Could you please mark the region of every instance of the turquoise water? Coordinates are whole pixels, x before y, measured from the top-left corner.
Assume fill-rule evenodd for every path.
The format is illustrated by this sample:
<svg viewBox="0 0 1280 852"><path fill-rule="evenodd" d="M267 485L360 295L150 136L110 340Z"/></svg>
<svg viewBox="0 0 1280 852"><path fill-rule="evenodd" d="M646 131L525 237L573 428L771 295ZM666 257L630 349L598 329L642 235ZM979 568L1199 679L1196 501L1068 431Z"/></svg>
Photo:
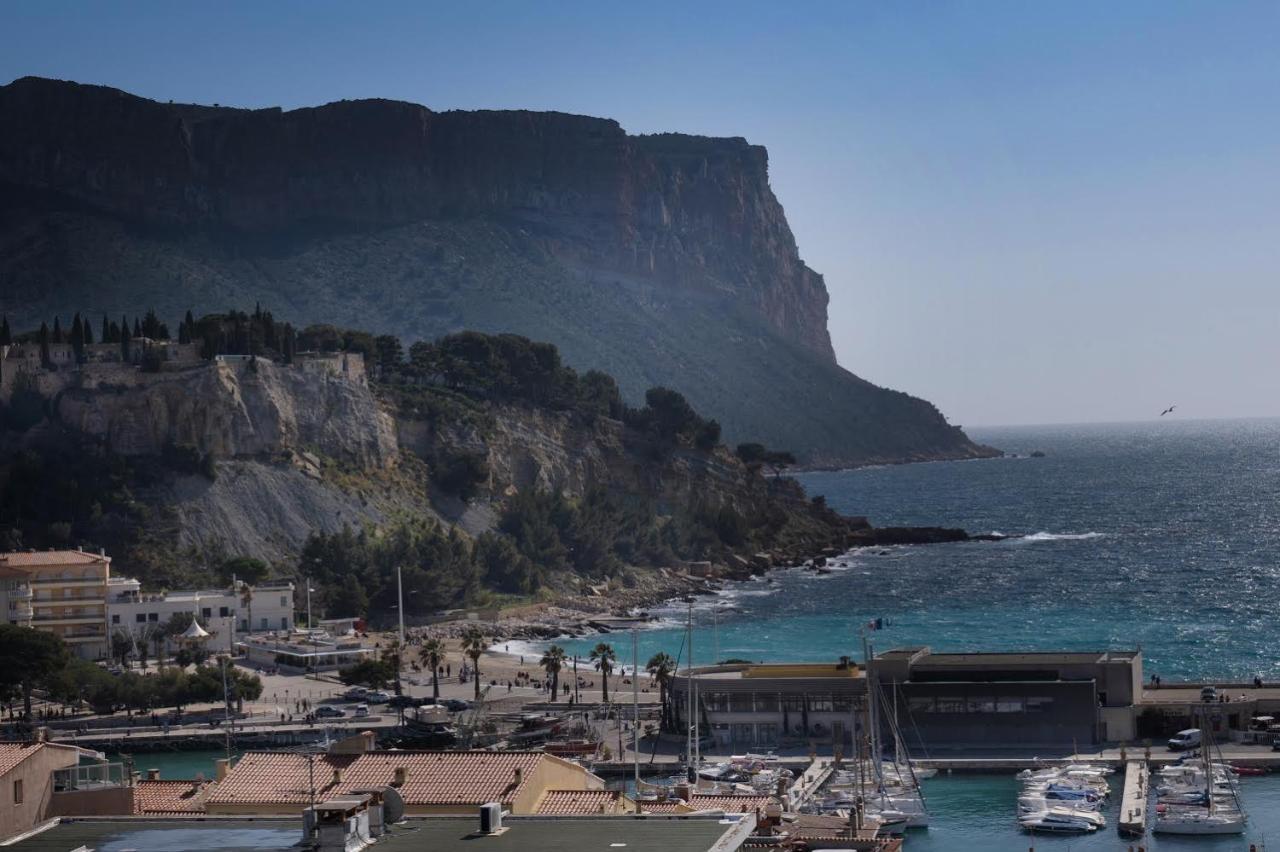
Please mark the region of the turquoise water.
<svg viewBox="0 0 1280 852"><path fill-rule="evenodd" d="M201 772L207 780L215 777L215 761L227 757L225 750L195 750L191 751L141 752L131 754L136 770L145 776L148 769L160 769L162 780L186 780L193 779ZM107 753L107 759L113 762L120 762L124 757L119 753ZM233 749L230 756L237 758L244 752Z"/></svg>
<svg viewBox="0 0 1280 852"><path fill-rule="evenodd" d="M1280 578L1280 420L1156 423L970 430L976 439L1023 456L1040 449L1047 457L925 464L801 475L799 480L841 512L867 516L877 525L940 525L1026 536L1010 541L864 550L852 554L826 576L802 571L778 572L773 583L747 583L695 603L695 663L716 659L813 660L860 654L857 627L873 617L888 618L889 627L873 636L876 648L921 644L944 650L1143 648L1146 672L1167 679L1280 677L1280 658L1275 654ZM654 609L664 621L639 635L641 664L659 649L684 658L684 606ZM598 637L565 642L571 653L586 653ZM623 663L631 662L631 638L615 639Z"/></svg>
<svg viewBox="0 0 1280 852"><path fill-rule="evenodd" d="M1120 797L1118 774L1105 814L1108 826L1091 835L1076 837L1033 835L1022 832L1015 823L1016 801L1021 784L1011 775L940 775L923 783L931 816L931 829L909 832L905 848L911 852L981 852L985 850L1052 850L1058 852L1105 850L1109 852L1139 847L1164 852L1191 850L1202 852L1246 852L1251 842L1261 848L1269 837L1280 843L1280 777L1245 778L1241 782L1241 797L1251 822L1242 837L1179 838L1149 834L1137 842L1120 838L1115 829Z"/></svg>

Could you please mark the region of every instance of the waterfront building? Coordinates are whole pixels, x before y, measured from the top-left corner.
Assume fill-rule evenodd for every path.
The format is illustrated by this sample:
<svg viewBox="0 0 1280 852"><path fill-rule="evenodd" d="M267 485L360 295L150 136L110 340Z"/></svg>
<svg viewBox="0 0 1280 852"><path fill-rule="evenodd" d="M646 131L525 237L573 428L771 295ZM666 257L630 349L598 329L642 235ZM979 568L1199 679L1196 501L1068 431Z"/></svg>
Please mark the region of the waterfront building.
<svg viewBox="0 0 1280 852"><path fill-rule="evenodd" d="M376 656L377 651L363 645L358 636L333 637L320 630L307 631L284 631L241 638L236 643L237 654L242 655L246 664L253 667L267 669L278 669L286 673L299 674L307 672L334 671Z"/></svg>
<svg viewBox="0 0 1280 852"><path fill-rule="evenodd" d="M1018 746L1056 748L1133 741L1142 698L1142 656L1140 651L992 653L935 653L925 646L892 650L876 655L871 671L881 699L882 742L891 742L894 724L910 749ZM847 755L853 732L861 732L866 720L867 673L848 660L832 664L725 665L695 669L692 676L683 672L672 680L672 703L681 730L688 722L689 682L695 683L705 752L807 746L833 748L839 743Z"/></svg>
<svg viewBox="0 0 1280 852"><path fill-rule="evenodd" d="M832 664L785 664L725 665L694 669L692 678L685 672L673 678L671 695L678 728L689 724L689 681L697 684L697 699L703 736L711 740L710 746L716 750L774 749L787 745L851 745L855 723L860 727L866 691L863 670L848 659Z"/></svg>
<svg viewBox="0 0 1280 852"><path fill-rule="evenodd" d="M926 748L1015 745L1021 747L1058 747L1132 741L1135 736L1135 719L1143 688L1141 651L973 653L934 653L927 646L891 650L876 656L871 670L884 700L885 718L894 718L908 746Z"/></svg>
<svg viewBox="0 0 1280 852"><path fill-rule="evenodd" d="M514 815L536 814L540 803L553 791L604 790L604 781L579 765L542 752L432 751L369 751L358 753L328 753L316 755L276 752L252 752L241 758L209 796L205 806L209 814L296 814L311 802L389 786L397 789L408 814L474 814L483 803L495 802Z"/></svg>
<svg viewBox="0 0 1280 852"><path fill-rule="evenodd" d="M28 626L57 635L79 656L88 659L100 659L108 654L106 602L111 560L104 552L94 553L78 549L74 550L19 551L0 554L0 576L3 612L8 622Z"/></svg>
<svg viewBox="0 0 1280 852"><path fill-rule="evenodd" d="M225 588L154 593L143 592L139 580L121 577L111 579L108 586L107 611L111 633L121 631L143 641L150 631L164 625L176 614L197 613L213 636L208 644L209 650L231 652L235 638L257 632L289 630L293 624L294 602L294 585L286 581L270 582L251 587L241 581ZM246 589L250 595L249 601L244 600Z"/></svg>

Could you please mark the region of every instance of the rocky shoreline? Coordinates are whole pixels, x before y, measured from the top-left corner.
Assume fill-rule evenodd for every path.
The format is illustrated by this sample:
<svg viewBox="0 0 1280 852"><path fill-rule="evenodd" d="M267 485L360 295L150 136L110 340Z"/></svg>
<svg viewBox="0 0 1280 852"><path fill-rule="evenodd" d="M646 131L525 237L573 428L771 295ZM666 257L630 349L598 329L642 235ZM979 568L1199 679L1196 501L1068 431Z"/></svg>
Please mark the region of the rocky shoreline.
<svg viewBox="0 0 1280 852"><path fill-rule="evenodd" d="M762 552L751 557L733 556L728 565L692 561L679 569L664 568L633 572L628 586L619 583L585 587L582 592L560 596L552 601L501 610L489 619L447 621L412 630L416 636L457 640L475 626L495 643L524 640L547 640L565 636L584 636L626 630L652 620L645 609L694 596L714 594L730 583L748 581L776 570L803 570L829 574L828 561L861 548L1003 540L1003 535L971 535L962 529L933 527L869 527L850 533L844 548L828 547L802 561Z"/></svg>

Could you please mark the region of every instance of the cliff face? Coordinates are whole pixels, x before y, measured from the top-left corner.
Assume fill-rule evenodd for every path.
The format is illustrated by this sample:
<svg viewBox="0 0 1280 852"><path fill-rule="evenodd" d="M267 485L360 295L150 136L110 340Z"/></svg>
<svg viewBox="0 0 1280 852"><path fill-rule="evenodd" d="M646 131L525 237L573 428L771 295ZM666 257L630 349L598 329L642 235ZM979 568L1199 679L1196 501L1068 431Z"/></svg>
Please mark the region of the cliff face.
<svg viewBox="0 0 1280 852"><path fill-rule="evenodd" d="M244 235L272 235L313 228L369 230L442 217L500 216L559 231L556 255L623 274L662 278L687 288L732 291L753 306L777 332L833 359L826 327L826 293L821 278L801 262L783 213L767 182L767 152L740 139L710 139L673 135L631 138L614 121L555 113L515 112L433 112L419 105L381 100L343 102L290 112L177 106L150 101L110 89L26 77L0 89L0 113L9 129L0 141L0 180L31 189L50 190L101 211L161 226L226 228Z"/></svg>
<svg viewBox="0 0 1280 852"><path fill-rule="evenodd" d="M148 305L168 318L260 303L296 323L338 323L419 340L462 329L510 331L557 344L571 365L610 371L632 401L654 384L674 387L723 425L729 441L757 440L792 450L808 463L835 465L984 455L928 402L866 384L835 363L826 326L827 293L821 277L804 264L767 176L767 153L743 140L673 135L629 136L613 121L551 112L434 112L414 104L386 101L344 102L285 112L157 103L100 87L24 77L0 89L0 310L19 328L31 327L57 313L118 314Z"/></svg>

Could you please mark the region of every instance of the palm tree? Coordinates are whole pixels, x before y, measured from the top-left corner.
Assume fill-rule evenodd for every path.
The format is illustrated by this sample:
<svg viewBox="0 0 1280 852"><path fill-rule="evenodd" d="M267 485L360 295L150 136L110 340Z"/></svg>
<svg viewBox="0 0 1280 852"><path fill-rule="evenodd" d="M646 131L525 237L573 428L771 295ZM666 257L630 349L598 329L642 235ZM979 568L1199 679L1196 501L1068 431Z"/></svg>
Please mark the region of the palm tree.
<svg viewBox="0 0 1280 852"><path fill-rule="evenodd" d="M646 666L646 670L658 684L660 695L661 728L666 731L671 729L668 707L668 688L676 669L676 661L668 654L663 651L651 657Z"/></svg>
<svg viewBox="0 0 1280 852"><path fill-rule="evenodd" d="M252 612L253 590L251 586L247 583L242 583L241 604L246 607L247 611L246 624L246 635L252 634L253 630Z"/></svg>
<svg viewBox="0 0 1280 852"><path fill-rule="evenodd" d="M431 671L433 694L433 700L438 704L439 696L438 671L445 658L446 648L442 640L434 638L424 640L419 652L419 659L423 665L428 666Z"/></svg>
<svg viewBox="0 0 1280 852"><path fill-rule="evenodd" d="M557 645L551 645L541 659L540 664L544 669L551 680L551 689L549 702L556 700L558 693L558 682L559 674L566 659L566 654L563 648Z"/></svg>
<svg viewBox="0 0 1280 852"><path fill-rule="evenodd" d="M472 662L474 677L475 700L480 701L480 672L478 664L481 656L487 648L487 642L480 628L473 626L467 629L462 640L462 649L464 653Z"/></svg>
<svg viewBox="0 0 1280 852"><path fill-rule="evenodd" d="M602 702L608 703L608 678L612 671L616 658L616 654L612 646L607 643L601 642L590 651L590 659L595 660L595 668L601 672L603 684Z"/></svg>

